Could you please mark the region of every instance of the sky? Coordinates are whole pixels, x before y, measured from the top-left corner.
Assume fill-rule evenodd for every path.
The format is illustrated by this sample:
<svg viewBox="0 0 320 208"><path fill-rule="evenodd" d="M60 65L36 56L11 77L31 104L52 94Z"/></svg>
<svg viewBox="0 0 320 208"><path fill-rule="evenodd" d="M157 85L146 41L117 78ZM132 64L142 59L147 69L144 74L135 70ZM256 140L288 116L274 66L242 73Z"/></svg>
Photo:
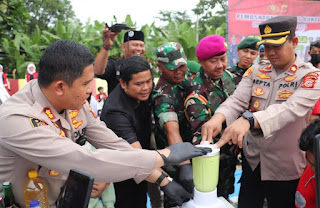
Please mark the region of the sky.
<svg viewBox="0 0 320 208"><path fill-rule="evenodd" d="M90 17L92 23L95 20L106 22L110 25L113 20L114 15L117 17L118 23L124 22L127 14L130 14L132 21L135 22L138 28L146 24L151 25L154 21L156 26L161 26L161 22L154 17L159 16L159 11L181 11L179 12L187 11L187 13L195 22L196 18L194 14L191 10L194 9L199 1L195 0L137 0L133 1L127 0L76 0L70 0L74 11L77 17L83 23L87 22Z"/></svg>

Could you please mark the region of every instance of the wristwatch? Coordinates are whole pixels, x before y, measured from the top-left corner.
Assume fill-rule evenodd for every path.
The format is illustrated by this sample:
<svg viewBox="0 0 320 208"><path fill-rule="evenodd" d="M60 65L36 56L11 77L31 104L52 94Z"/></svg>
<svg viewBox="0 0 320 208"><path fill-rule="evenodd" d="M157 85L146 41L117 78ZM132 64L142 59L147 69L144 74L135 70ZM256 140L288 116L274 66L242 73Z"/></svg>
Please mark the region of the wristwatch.
<svg viewBox="0 0 320 208"><path fill-rule="evenodd" d="M155 185L156 183L159 187L161 183L167 176L163 171L160 176L155 182Z"/></svg>
<svg viewBox="0 0 320 208"><path fill-rule="evenodd" d="M250 129L254 128L254 120L253 113L249 111L245 111L242 115L242 117L248 120L250 124Z"/></svg>

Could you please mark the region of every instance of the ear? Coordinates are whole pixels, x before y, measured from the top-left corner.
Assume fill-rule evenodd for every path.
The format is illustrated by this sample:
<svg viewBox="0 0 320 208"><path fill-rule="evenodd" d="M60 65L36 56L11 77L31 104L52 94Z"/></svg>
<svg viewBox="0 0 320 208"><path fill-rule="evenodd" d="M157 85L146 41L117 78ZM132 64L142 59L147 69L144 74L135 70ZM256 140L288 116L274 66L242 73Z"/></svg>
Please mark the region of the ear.
<svg viewBox="0 0 320 208"><path fill-rule="evenodd" d="M54 85L54 90L55 94L59 95L57 96L61 96L63 95L66 88L66 84L67 85L64 81L60 80L56 80L58 81L53 81L55 82Z"/></svg>
<svg viewBox="0 0 320 208"><path fill-rule="evenodd" d="M126 83L123 79L119 78L121 79L119 81L122 88L125 89L127 84Z"/></svg>
<svg viewBox="0 0 320 208"><path fill-rule="evenodd" d="M297 38L296 36L292 38L293 48L295 49L297 46L299 41L298 40L298 36Z"/></svg>
<svg viewBox="0 0 320 208"><path fill-rule="evenodd" d="M159 67L162 65L158 62L160 61L157 62L157 66L158 68L160 73L164 72L163 71L162 67Z"/></svg>

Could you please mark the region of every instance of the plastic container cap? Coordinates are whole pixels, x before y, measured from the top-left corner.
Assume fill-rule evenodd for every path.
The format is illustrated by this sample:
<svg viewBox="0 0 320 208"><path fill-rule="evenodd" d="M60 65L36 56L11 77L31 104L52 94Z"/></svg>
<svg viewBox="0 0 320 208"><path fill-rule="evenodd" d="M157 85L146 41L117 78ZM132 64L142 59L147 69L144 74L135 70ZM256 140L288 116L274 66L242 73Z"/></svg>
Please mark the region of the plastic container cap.
<svg viewBox="0 0 320 208"><path fill-rule="evenodd" d="M29 202L29 206L32 207L39 206L39 201L37 200L33 200Z"/></svg>
<svg viewBox="0 0 320 208"><path fill-rule="evenodd" d="M38 174L36 170L31 170L33 171L29 171L28 174L29 178L35 178L39 175Z"/></svg>
<svg viewBox="0 0 320 208"><path fill-rule="evenodd" d="M209 142L207 141L205 141L204 144L200 144L195 146L198 147L207 147L212 149L212 152L206 154L206 155L200 157L205 157L214 156L218 155L220 152L220 148L216 148L212 147L214 146L213 144L209 144Z"/></svg>

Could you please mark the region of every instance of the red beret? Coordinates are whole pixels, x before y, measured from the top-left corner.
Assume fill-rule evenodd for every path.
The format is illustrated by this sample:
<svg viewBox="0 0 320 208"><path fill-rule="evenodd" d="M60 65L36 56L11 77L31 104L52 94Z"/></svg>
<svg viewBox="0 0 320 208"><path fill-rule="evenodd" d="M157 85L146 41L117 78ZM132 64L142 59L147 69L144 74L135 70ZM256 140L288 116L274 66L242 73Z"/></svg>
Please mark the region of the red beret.
<svg viewBox="0 0 320 208"><path fill-rule="evenodd" d="M225 53L227 50L227 45L224 38L218 35L209 35L200 40L200 41L196 49L196 54L197 58L201 60L203 59L207 59L217 55Z"/></svg>

